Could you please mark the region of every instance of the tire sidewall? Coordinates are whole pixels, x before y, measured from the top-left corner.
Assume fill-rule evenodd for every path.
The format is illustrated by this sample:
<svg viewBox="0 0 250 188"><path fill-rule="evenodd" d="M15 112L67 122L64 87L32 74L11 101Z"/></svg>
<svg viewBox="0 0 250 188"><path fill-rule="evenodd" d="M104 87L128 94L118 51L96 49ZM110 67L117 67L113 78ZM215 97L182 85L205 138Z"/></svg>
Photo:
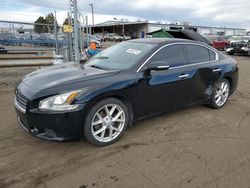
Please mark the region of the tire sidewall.
<svg viewBox="0 0 250 188"><path fill-rule="evenodd" d="M95 145L102 146L104 146L112 144L118 140L123 135L126 130L128 126L129 120L129 114L128 109L125 104L121 101L115 98L107 98L98 102L93 106L92 106L85 119L83 127L83 134L86 140L91 143ZM101 142L97 140L96 140L92 134L91 127L92 120L95 114L99 109L108 104L114 104L118 105L123 109L125 116L125 123L123 128L121 132L116 138L111 141L107 142Z"/></svg>

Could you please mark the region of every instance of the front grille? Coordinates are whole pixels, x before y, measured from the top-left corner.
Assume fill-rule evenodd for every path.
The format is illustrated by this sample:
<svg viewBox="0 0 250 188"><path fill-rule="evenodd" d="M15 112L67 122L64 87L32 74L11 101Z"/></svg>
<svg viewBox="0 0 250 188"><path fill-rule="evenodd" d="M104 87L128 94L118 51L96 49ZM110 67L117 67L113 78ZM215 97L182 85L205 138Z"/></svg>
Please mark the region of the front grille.
<svg viewBox="0 0 250 188"><path fill-rule="evenodd" d="M23 95L18 91L17 91L16 95L16 99L17 103L21 108L26 109L27 105L27 101L28 102L26 97Z"/></svg>

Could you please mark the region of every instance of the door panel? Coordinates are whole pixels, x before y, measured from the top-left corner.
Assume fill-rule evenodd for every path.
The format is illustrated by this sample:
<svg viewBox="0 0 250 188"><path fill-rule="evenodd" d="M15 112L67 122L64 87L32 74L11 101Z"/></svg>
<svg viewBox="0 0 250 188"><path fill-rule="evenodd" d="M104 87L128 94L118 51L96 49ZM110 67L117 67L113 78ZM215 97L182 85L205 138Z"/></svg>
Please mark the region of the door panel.
<svg viewBox="0 0 250 188"><path fill-rule="evenodd" d="M191 89L190 96L190 102L191 104L200 102L208 100L212 93L214 84L218 81L222 74L221 70L223 70L223 65L215 64L217 63L214 62L210 63L205 63L202 65L197 65L190 68L195 72L190 80L190 91Z"/></svg>
<svg viewBox="0 0 250 188"><path fill-rule="evenodd" d="M190 79L185 67L182 66L185 64L184 51L183 44L175 44L164 47L161 47L157 52L147 63L143 68L141 72L137 73L138 77L138 96L138 100L137 105L142 108L137 110L138 116L143 116L151 114L163 112L172 110L178 108L187 104L188 100L189 79ZM147 67L158 61L165 62L170 68L167 70L159 70L147 72Z"/></svg>
<svg viewBox="0 0 250 188"><path fill-rule="evenodd" d="M147 113L151 114L169 111L179 108L188 104L188 95L189 83L190 77L180 78L180 76L186 74L186 68L180 68L178 69L173 69L161 71L152 71L150 76L144 76L143 73L138 73L138 80L139 78L138 85L138 98L137 105L142 107L140 112L138 112L138 115L141 116L147 115Z"/></svg>
<svg viewBox="0 0 250 188"><path fill-rule="evenodd" d="M223 70L220 63L216 60L216 53L206 47L202 45L196 44L186 44L185 43L184 48L186 52L187 61L187 65L189 68L189 72L191 73L190 82L190 86L189 103L192 104L197 103L208 100L210 96L212 93L213 87L216 81L220 78L221 74L221 70Z"/></svg>

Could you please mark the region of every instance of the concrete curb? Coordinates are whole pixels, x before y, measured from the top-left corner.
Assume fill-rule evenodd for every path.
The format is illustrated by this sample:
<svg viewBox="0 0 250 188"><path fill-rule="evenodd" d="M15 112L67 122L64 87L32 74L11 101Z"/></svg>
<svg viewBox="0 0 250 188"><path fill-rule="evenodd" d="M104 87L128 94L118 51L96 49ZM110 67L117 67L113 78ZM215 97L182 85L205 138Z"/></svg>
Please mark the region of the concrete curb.
<svg viewBox="0 0 250 188"><path fill-rule="evenodd" d="M36 66L48 66L53 64L53 62L37 62L31 63L33 62L27 63L22 62L20 63L1 63L0 61L0 68L11 67L21 67Z"/></svg>

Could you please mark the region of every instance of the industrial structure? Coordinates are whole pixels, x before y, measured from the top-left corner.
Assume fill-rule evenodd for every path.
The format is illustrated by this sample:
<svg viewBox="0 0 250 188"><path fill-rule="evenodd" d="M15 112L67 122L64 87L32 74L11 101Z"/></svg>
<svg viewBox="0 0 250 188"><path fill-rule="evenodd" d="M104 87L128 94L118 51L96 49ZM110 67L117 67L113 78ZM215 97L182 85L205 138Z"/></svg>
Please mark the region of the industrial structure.
<svg viewBox="0 0 250 188"><path fill-rule="evenodd" d="M169 30L190 29L196 31L201 34L214 34L218 32L224 32L226 36L227 35L238 35L242 34L246 32L245 29L239 28L218 27L202 26L192 26L190 23L186 24L180 24L182 23L174 24L169 24L155 23L147 21L138 21L134 22L122 21L109 21L91 26L92 30L92 33L103 33L101 34L110 33L116 33L123 36L125 35L128 36L132 36L136 38L143 38L145 37L147 33L153 32L162 29Z"/></svg>

